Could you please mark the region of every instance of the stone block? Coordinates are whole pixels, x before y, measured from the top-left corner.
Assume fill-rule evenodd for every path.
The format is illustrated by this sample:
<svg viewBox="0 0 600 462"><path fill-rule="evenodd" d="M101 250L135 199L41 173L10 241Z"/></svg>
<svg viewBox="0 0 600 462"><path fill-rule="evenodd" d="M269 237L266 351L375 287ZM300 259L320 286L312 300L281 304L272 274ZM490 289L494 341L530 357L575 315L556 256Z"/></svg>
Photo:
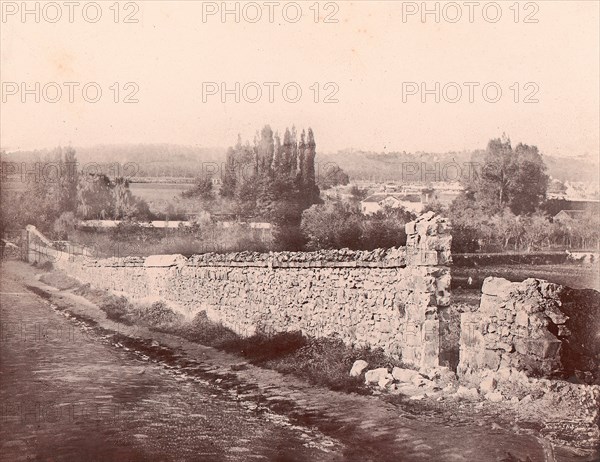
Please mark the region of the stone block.
<svg viewBox="0 0 600 462"><path fill-rule="evenodd" d="M449 290L439 289L436 291L435 298L435 304L436 304L438 308L446 307L450 306L451 302L451 294Z"/></svg>
<svg viewBox="0 0 600 462"><path fill-rule="evenodd" d="M565 287L557 284L551 283L543 280L539 280L539 291L542 297L547 298L559 300L561 296L565 290Z"/></svg>
<svg viewBox="0 0 600 462"><path fill-rule="evenodd" d="M484 281L481 290L483 294L495 296L501 299L501 300L505 300L509 298L511 293L515 292L517 289L518 283L513 283L503 278L491 277L487 277Z"/></svg>
<svg viewBox="0 0 600 462"><path fill-rule="evenodd" d="M384 379L390 375L387 368L377 368L379 369L370 370L365 373L365 383L368 384L377 383L381 380Z"/></svg>
<svg viewBox="0 0 600 462"><path fill-rule="evenodd" d="M548 319L545 314L541 312L537 312L529 315L529 335L533 338L543 337L548 330L547 329L550 323L549 317Z"/></svg>
<svg viewBox="0 0 600 462"><path fill-rule="evenodd" d="M431 211L428 211L419 216L416 221L419 222L427 221L432 220L435 216L435 212Z"/></svg>
<svg viewBox="0 0 600 462"><path fill-rule="evenodd" d="M542 337L534 339L528 338L517 338L514 342L515 350L520 354L526 357L530 357L534 356L543 359L547 359L558 358L559 353L561 346L561 341L555 337L550 332L546 332Z"/></svg>
<svg viewBox="0 0 600 462"><path fill-rule="evenodd" d="M521 311L518 311L515 318L515 322L518 326L525 327L527 328L529 324L529 318L528 314L524 311L520 310Z"/></svg>
<svg viewBox="0 0 600 462"><path fill-rule="evenodd" d="M406 343L406 337L404 343L402 350L402 359L406 364L417 365L420 360L419 352L417 347L413 345Z"/></svg>
<svg viewBox="0 0 600 462"><path fill-rule="evenodd" d="M529 314L532 314L541 312L545 309L541 299L537 298L529 298L523 301L517 301L515 304L515 309L518 311L523 311Z"/></svg>
<svg viewBox="0 0 600 462"><path fill-rule="evenodd" d="M499 310L501 305L501 301L494 295L490 295L483 293L480 300L479 307L479 311L488 315L495 314Z"/></svg>
<svg viewBox="0 0 600 462"><path fill-rule="evenodd" d="M485 393L485 398L490 401L493 402L501 402L503 399L503 395L499 392L491 392L486 394Z"/></svg>
<svg viewBox="0 0 600 462"><path fill-rule="evenodd" d="M480 384L479 387L481 394L485 395L485 394L493 392L496 388L497 384L497 382L496 378L490 375L483 379Z"/></svg>
<svg viewBox="0 0 600 462"><path fill-rule="evenodd" d="M434 235L434 233L437 233L437 224L429 221L423 220L417 220L416 226L416 230L417 234L421 236Z"/></svg>
<svg viewBox="0 0 600 462"><path fill-rule="evenodd" d="M480 316L476 313L467 312L469 313L461 313L460 345L472 349L484 349L485 341L481 328Z"/></svg>
<svg viewBox="0 0 600 462"><path fill-rule="evenodd" d="M491 348L497 350L502 350L508 353L509 353L515 350L514 349L512 342L511 343L498 341L491 345Z"/></svg>
<svg viewBox="0 0 600 462"><path fill-rule="evenodd" d="M438 264L441 265L451 265L453 260L452 259L451 251L449 249L447 250L438 250Z"/></svg>
<svg viewBox="0 0 600 462"><path fill-rule="evenodd" d="M495 350L491 350L485 349L483 356L483 361L482 366L493 371L497 371L500 365L501 357L501 353Z"/></svg>
<svg viewBox="0 0 600 462"><path fill-rule="evenodd" d="M550 318L554 324L558 325L563 324L569 319L559 308L556 304L551 304L544 309L544 314Z"/></svg>
<svg viewBox="0 0 600 462"><path fill-rule="evenodd" d="M464 386L460 385L462 386L459 386L456 392L455 396L460 399L471 400L478 400L479 398L479 394L476 388L468 388Z"/></svg>
<svg viewBox="0 0 600 462"><path fill-rule="evenodd" d="M359 360L355 361L351 369L350 374L351 377L357 377L361 375L364 370L368 367L368 363L366 361L362 360Z"/></svg>
<svg viewBox="0 0 600 462"><path fill-rule="evenodd" d="M430 266L435 266L439 264L437 251L433 250L421 250L419 253L417 259L413 260L413 264L417 265Z"/></svg>
<svg viewBox="0 0 600 462"><path fill-rule="evenodd" d="M391 375L389 374L388 374L384 377L380 378L380 381L379 379L378 384L381 389L385 389L387 386L393 382L393 379Z"/></svg>
<svg viewBox="0 0 600 462"><path fill-rule="evenodd" d="M421 366L428 367L435 367L439 366L439 320L428 320L424 321L422 328L423 335L422 340L422 345Z"/></svg>
<svg viewBox="0 0 600 462"><path fill-rule="evenodd" d="M451 285L451 273L448 271L444 272L442 272L438 273L436 280L436 289L439 290L449 290Z"/></svg>
<svg viewBox="0 0 600 462"><path fill-rule="evenodd" d="M394 379L398 380L399 382L403 382L408 383L413 381L416 377L420 377L420 375L416 370L394 367L392 371L392 375Z"/></svg>

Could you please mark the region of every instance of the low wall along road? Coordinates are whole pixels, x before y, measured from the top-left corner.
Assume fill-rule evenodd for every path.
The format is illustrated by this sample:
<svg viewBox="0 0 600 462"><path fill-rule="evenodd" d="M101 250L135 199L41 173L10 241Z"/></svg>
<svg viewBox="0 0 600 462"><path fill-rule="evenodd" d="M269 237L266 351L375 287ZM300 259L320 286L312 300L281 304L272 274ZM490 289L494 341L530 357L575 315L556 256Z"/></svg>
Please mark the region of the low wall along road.
<svg viewBox="0 0 600 462"><path fill-rule="evenodd" d="M164 300L189 318L204 310L210 318L246 337L260 331L267 332L301 331L308 335L319 337L337 334L345 343L381 347L388 353L402 356L406 362L421 366L437 366L439 362L439 328L438 309L449 304L451 238L446 220L429 213L406 225L408 237L406 248L380 249L369 252L343 250L302 253L286 252L263 254L245 252L230 254L203 254L186 258L180 255L159 255L142 258L125 257L100 260L50 249L30 226L25 239L29 261L51 260L55 266L84 283L124 294L134 299L155 298Z"/></svg>
<svg viewBox="0 0 600 462"><path fill-rule="evenodd" d="M83 283L122 294L135 300L162 300L190 319L202 310L211 319L245 337L258 333L300 331L313 337L338 336L347 344L380 347L388 354L401 357L405 363L421 367L447 366L448 356L440 347L449 343L439 338L449 329L440 329L450 302L451 235L448 221L429 212L406 225L407 247L366 251L341 250L310 252L203 254L186 258L181 255L162 255L101 259L53 249L52 244L31 225L23 233L23 258L31 262L49 261ZM594 371L600 351L594 329L599 326L599 293L592 290L576 290L533 279L518 283L489 277L483 285L479 310L461 315L460 345L449 345L453 349L460 349L459 373L463 375L510 367L538 376L550 376L557 372Z"/></svg>

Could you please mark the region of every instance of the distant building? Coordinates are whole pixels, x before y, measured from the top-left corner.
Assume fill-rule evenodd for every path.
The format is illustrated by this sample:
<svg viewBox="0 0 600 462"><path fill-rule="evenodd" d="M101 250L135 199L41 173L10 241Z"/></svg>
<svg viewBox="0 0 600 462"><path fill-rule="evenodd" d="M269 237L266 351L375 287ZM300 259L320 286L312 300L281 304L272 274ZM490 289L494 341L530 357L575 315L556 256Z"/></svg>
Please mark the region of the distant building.
<svg viewBox="0 0 600 462"><path fill-rule="evenodd" d="M369 196L362 201L361 202L361 212L366 215L373 214L383 209L383 206L380 204L388 197L392 197L384 194L376 194Z"/></svg>
<svg viewBox="0 0 600 462"><path fill-rule="evenodd" d="M423 209L424 205L423 196L418 194L374 194L361 201L361 212L366 215L374 214L388 207L393 209L402 207L407 210L416 213L420 213Z"/></svg>
<svg viewBox="0 0 600 462"><path fill-rule="evenodd" d="M595 214L600 214L600 201L596 200L577 200L555 199L549 199L543 206L544 210L551 216L555 217L562 211L570 212L571 211L583 211L591 212Z"/></svg>
<svg viewBox="0 0 600 462"><path fill-rule="evenodd" d="M409 183L395 186L388 184L383 185L380 191L368 197L361 202L361 212L366 215L376 213L387 206L393 208L403 207L407 210L417 214L421 213L427 204L436 203L448 207L464 190L463 186L456 182L439 182L430 184L420 183Z"/></svg>
<svg viewBox="0 0 600 462"><path fill-rule="evenodd" d="M562 210L553 217L553 221L560 223L566 223L572 221L577 221L581 219L587 212L584 210Z"/></svg>

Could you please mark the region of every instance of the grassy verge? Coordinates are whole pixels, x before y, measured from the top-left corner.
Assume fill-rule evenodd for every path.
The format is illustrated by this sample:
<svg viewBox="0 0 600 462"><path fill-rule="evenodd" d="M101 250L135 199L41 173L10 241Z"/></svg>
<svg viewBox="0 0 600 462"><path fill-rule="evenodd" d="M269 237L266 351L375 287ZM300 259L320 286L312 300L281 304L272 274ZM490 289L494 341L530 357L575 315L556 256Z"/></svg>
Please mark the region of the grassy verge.
<svg viewBox="0 0 600 462"><path fill-rule="evenodd" d="M400 362L385 355L381 349L357 348L346 345L338 338L316 338L305 336L300 332L291 332L272 334L258 334L248 337L241 337L229 329L208 319L205 312L200 312L192 322L160 330L170 332L195 342L211 346L243 357L253 364L276 370L285 374L291 374L306 379L311 383L327 387L333 390L363 393L367 393L363 378L350 378L349 372L355 360L362 359L369 363L369 368L401 366Z"/></svg>
<svg viewBox="0 0 600 462"><path fill-rule="evenodd" d="M381 349L359 348L346 345L338 338L315 338L306 336L299 332L291 332L272 334L259 333L250 337L242 337L226 327L208 319L204 311L199 312L192 321L185 321L182 315L176 313L163 303L143 304L131 303L126 297L113 295L108 292L95 289L88 284L80 285L73 279L58 271L54 271L43 276L42 281L55 287L73 289L73 292L84 297L97 305L106 313L108 318L129 325L141 325L157 331L176 335L193 342L213 347L242 357L252 364L302 378L313 384L327 387L333 390L368 394L372 391L365 386L363 377L351 378L349 372L354 362L359 358L367 361L370 369L381 367L391 368L395 366L406 367L402 362L386 355Z"/></svg>

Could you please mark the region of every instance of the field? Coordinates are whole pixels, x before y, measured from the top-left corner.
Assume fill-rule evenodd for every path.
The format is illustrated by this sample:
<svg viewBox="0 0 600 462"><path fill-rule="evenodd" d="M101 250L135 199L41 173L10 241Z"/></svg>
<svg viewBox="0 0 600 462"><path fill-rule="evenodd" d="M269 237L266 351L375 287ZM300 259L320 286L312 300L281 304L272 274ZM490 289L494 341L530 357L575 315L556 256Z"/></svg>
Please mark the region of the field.
<svg viewBox="0 0 600 462"><path fill-rule="evenodd" d="M600 266L596 265L585 265L573 263L565 263L561 264L513 265L494 265L475 267L452 267L452 289L474 289L479 290L484 279L489 276L502 277L514 282L532 278L544 279L557 284L564 285L574 288L589 288L600 290ZM467 282L471 276L471 285Z"/></svg>
<svg viewBox="0 0 600 462"><path fill-rule="evenodd" d="M131 183L129 187L133 195L144 200L149 204L151 211L156 212L164 212L170 204L181 207L187 202L181 197L181 193L191 188L193 185L189 184L175 183Z"/></svg>
<svg viewBox="0 0 600 462"><path fill-rule="evenodd" d="M133 195L144 200L149 204L151 211L156 212L164 212L169 205L173 205L177 208L185 208L189 205L186 200L181 197L181 193L193 187L193 184L187 183L160 183L150 182L148 183L130 183L129 187ZM27 183L16 178L12 178L2 182L2 189L7 192L24 192L27 188Z"/></svg>

